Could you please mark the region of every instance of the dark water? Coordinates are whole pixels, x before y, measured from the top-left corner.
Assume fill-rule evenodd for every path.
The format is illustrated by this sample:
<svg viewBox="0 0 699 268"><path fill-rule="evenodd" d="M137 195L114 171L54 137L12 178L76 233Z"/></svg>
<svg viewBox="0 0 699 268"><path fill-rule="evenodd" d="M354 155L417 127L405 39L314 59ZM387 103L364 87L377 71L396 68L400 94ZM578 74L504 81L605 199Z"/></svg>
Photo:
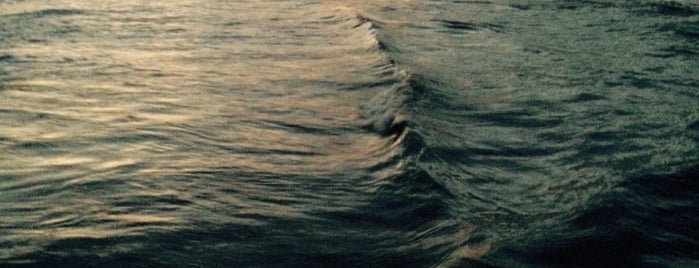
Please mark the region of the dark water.
<svg viewBox="0 0 699 268"><path fill-rule="evenodd" d="M0 267L310 267L699 267L699 3L693 1L617 0L368 1L272 1L0 0Z"/></svg>

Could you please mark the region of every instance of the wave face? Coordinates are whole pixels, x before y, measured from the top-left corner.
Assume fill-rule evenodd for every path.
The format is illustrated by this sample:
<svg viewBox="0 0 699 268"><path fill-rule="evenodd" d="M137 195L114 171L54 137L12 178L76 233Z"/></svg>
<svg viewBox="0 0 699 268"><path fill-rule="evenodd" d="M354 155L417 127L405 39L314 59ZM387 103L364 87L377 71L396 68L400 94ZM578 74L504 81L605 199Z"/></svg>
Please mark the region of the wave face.
<svg viewBox="0 0 699 268"><path fill-rule="evenodd" d="M691 267L699 265L699 195L699 64L699 5L690 1L565 1L543 0L509 1L347 1L341 0L219 1L114 1L60 0L45 2L10 0L0 4L0 267L301 267L312 266L369 267Z"/></svg>

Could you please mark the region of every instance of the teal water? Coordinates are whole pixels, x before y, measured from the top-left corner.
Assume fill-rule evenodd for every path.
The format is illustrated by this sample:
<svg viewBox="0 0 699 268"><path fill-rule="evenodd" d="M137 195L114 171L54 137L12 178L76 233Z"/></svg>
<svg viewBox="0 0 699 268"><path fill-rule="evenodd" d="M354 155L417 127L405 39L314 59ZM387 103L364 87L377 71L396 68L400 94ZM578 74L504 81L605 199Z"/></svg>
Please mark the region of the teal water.
<svg viewBox="0 0 699 268"><path fill-rule="evenodd" d="M19 267L492 267L691 267L699 265L698 201L699 185L699 73L699 3L691 1L541 1L300 1L164 1L0 0L0 266Z"/></svg>

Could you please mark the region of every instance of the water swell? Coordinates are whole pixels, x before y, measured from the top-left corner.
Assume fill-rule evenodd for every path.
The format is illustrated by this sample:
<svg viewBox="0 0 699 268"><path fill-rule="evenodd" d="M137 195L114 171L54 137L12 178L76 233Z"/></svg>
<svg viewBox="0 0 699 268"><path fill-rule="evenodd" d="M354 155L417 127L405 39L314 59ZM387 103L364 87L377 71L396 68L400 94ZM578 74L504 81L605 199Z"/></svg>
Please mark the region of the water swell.
<svg viewBox="0 0 699 268"><path fill-rule="evenodd" d="M406 53L412 33L403 33L390 25L378 31L386 52L408 69L402 84L385 97L375 100L377 107L391 107L369 111L374 119L368 129L386 135L396 122L405 122L407 133L403 145L414 168L426 174L447 194L444 198L450 214L457 219L460 214L470 216L460 221L478 226L470 235L499 246L485 260L505 265L541 264L545 266L626 265L671 265L697 258L678 248L696 248L695 242L653 236L650 232L663 229L651 222L656 217L674 218L682 216L652 212L652 216L637 218L617 215L625 229L646 228L641 232L620 229L604 230L618 222L601 223L590 228L575 225L557 235L547 231L557 222L578 218L577 223L593 222L594 206L606 206L610 209L629 208L628 202L641 202L644 194L599 200L598 194L613 196L619 188L609 186L634 181L634 176L648 172L662 172L697 160L693 152L695 111L683 96L695 96L687 91L695 81L692 77L677 78L668 71L670 62L641 61L665 67L636 70L632 68L607 68L613 61L600 60L580 71L579 64L610 48L597 47L586 52L584 39L619 25L590 19L590 31L578 36L557 32L569 26L550 28L551 34L560 34L573 43L558 42L546 48L546 41L512 41L518 50L525 51L540 45L555 57L532 55L533 61L548 60L539 72L528 63L522 66L509 66L507 61L493 63L491 72L482 71L492 65L485 60L498 57L482 57L478 50L463 46L465 56L459 58L457 53L443 55L426 49L421 52L433 57L431 66L416 68L421 55ZM693 39L694 7L668 2L635 4L600 1L582 1L574 3L526 6L513 12L538 12L560 18L553 7L572 14L586 10L615 13L620 11L632 14L648 11L650 19L638 19L643 27L626 27L620 34L626 38L672 39L676 45L666 49L651 42L639 42L648 47L640 53L661 53L691 73L693 69L684 58L694 53L695 46L685 42ZM444 16L431 19L431 38L436 38L434 32L454 35L481 34L506 43L499 34L509 35L522 31L522 36L531 36L531 28L542 31L539 18L523 28L500 22L467 22ZM651 123L638 116L648 110L650 102L679 105L687 108L679 125L663 119ZM482 50L510 58L511 47ZM464 67L452 77L449 68L459 64L480 69L474 70ZM667 239L668 250L653 251L653 246ZM626 240L638 245L627 250L615 242ZM650 153L655 149L674 151L666 157ZM619 95L638 94L618 106ZM523 251L522 255L500 255L514 248ZM511 81L506 75L510 67L519 73ZM671 135L683 146L675 147L664 135ZM575 33L581 22L576 21L568 29ZM669 236L695 236L684 231ZM512 259L528 259L523 263L507 263ZM693 219L677 225L694 226ZM678 203L697 198L685 195ZM649 100L653 98L667 98L669 102ZM520 236L527 237L515 242L509 240ZM623 45L612 50L627 51ZM682 205L679 209L687 211L691 207ZM528 78L541 83L528 84ZM393 100L389 106L380 101ZM667 256L667 263L657 256ZM593 84L600 79L609 82ZM532 258L523 257L534 251ZM647 142L650 136L656 143Z"/></svg>
<svg viewBox="0 0 699 268"><path fill-rule="evenodd" d="M364 128L387 139L394 140L391 146L401 148L389 160L369 169L376 174L387 174L381 170L392 170L390 175L380 175L369 183L370 191L375 195L369 205L356 210L330 214L323 216L354 224L401 230L402 234L391 239L413 244L415 246L384 245L388 248L401 248L402 253L387 259L379 258L373 263L388 266L403 264L433 266L437 265L479 267L487 267L485 263L477 260L489 251L489 245L468 221L462 221L460 216L455 215L452 206L458 203L453 191L445 186L443 181L425 166L425 162L430 162L429 153L435 148L428 148L420 130L423 126L418 125L412 116L417 112L416 107L433 104L440 99L430 97L440 91L432 88L437 82L418 74L413 74L401 68L390 56L400 49L389 40L381 40L381 35L374 33L380 52L386 54L394 76L400 79L389 88L384 89L360 106L360 118L365 121ZM371 20L369 16L358 15L364 22L379 25L372 27L374 31L381 31L387 22ZM388 167L399 167L394 170Z"/></svg>
<svg viewBox="0 0 699 268"><path fill-rule="evenodd" d="M533 230L518 248L509 247L503 251L533 263L548 266L587 267L591 266L604 267L645 267L686 265L693 266L699 257L694 249L699 245L699 234L691 227L697 225L696 213L699 185L699 167L695 166L675 173L663 175L646 175L622 182L613 190L596 198L585 207L570 213L570 217L561 224L545 227L549 230L545 236L541 230Z"/></svg>
<svg viewBox="0 0 699 268"><path fill-rule="evenodd" d="M662 1L526 1L515 6L499 1L252 1L192 3L186 0L165 3L113 1L101 6L78 0L71 6L88 5L89 11L57 6L46 9L31 5L0 16L0 122L0 164L0 266L217 266L258 267L281 266L487 267L486 262L505 266L666 265L694 264L697 235L691 229L696 202L696 143L699 137L693 74L696 5Z"/></svg>
<svg viewBox="0 0 699 268"><path fill-rule="evenodd" d="M111 24L87 23L85 44L97 44L101 51L94 50L81 57L84 64L105 56L110 60L76 68L86 72L77 77L74 61L54 61L67 51L34 56L7 54L0 61L13 67L11 90L6 93L25 101L32 111L17 110L13 104L1 112L4 118L38 127L52 126L43 136L9 137L2 144L13 152L52 159L40 166L22 162L23 167L4 171L1 191L26 196L3 208L3 217L11 229L0 247L0 259L5 265L28 266L76 265L83 266L165 266L174 262L189 266L210 266L223 263L235 266L318 265L333 262L342 266L365 265L397 266L406 263L430 267L455 252L473 245L467 243L470 226L450 220L449 191L415 163L425 146L420 134L414 131L406 111L416 82L389 57L375 31L377 22L356 13L317 11L314 6L301 7L288 2L288 8L313 9L305 13L309 18L295 25L286 25L294 20L281 16L255 17L225 26L246 36L245 40L267 48L246 47L244 53L225 51L234 40L205 33L206 48L174 46L189 29L159 34L166 28L155 25L131 28L117 17L93 18L87 13L46 12L46 16L82 15ZM53 82L34 78L47 70L39 68L28 75L20 70L26 65L44 66L57 79ZM229 73L236 77L255 76L259 80L230 87L231 79L215 76ZM27 207L9 208L24 203L35 206L38 218L17 218ZM55 99L44 107L19 97L29 96L45 101L44 93ZM107 45L102 38L114 28L122 39ZM155 32L163 41L158 48L143 49ZM225 67L213 66L195 54L205 52ZM243 69L237 62L253 65L267 64L259 72ZM81 115L76 107L84 107L95 112L90 116ZM137 53L155 60L147 64L131 54ZM100 93L89 102L75 102L89 97L85 92ZM265 31L252 31L246 28L267 25ZM213 102L200 103L204 96L212 97ZM38 32L37 36L66 37ZM61 206L54 206L50 200L62 200ZM75 78L97 81L76 83ZM307 47L307 42L318 42L318 46ZM148 27L148 32L133 34ZM12 42L32 42L22 39Z"/></svg>
<svg viewBox="0 0 699 268"><path fill-rule="evenodd" d="M39 11L4 14L0 14L0 30L0 44L9 44L19 40L34 43L44 43L54 39L61 38L73 34L81 33L81 27L68 22L61 18L76 16L87 15L83 10L73 9L44 9ZM33 23L28 25L23 22L31 19ZM31 28L28 32L27 28Z"/></svg>

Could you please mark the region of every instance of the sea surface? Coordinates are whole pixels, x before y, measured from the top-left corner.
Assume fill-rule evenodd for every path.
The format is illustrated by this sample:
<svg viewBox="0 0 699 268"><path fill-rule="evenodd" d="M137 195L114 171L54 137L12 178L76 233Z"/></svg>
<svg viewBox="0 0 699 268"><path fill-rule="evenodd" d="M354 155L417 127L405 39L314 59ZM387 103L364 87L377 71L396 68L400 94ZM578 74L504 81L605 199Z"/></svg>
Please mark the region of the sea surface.
<svg viewBox="0 0 699 268"><path fill-rule="evenodd" d="M699 267L699 2L647 0L197 0L0 0L0 267Z"/></svg>

